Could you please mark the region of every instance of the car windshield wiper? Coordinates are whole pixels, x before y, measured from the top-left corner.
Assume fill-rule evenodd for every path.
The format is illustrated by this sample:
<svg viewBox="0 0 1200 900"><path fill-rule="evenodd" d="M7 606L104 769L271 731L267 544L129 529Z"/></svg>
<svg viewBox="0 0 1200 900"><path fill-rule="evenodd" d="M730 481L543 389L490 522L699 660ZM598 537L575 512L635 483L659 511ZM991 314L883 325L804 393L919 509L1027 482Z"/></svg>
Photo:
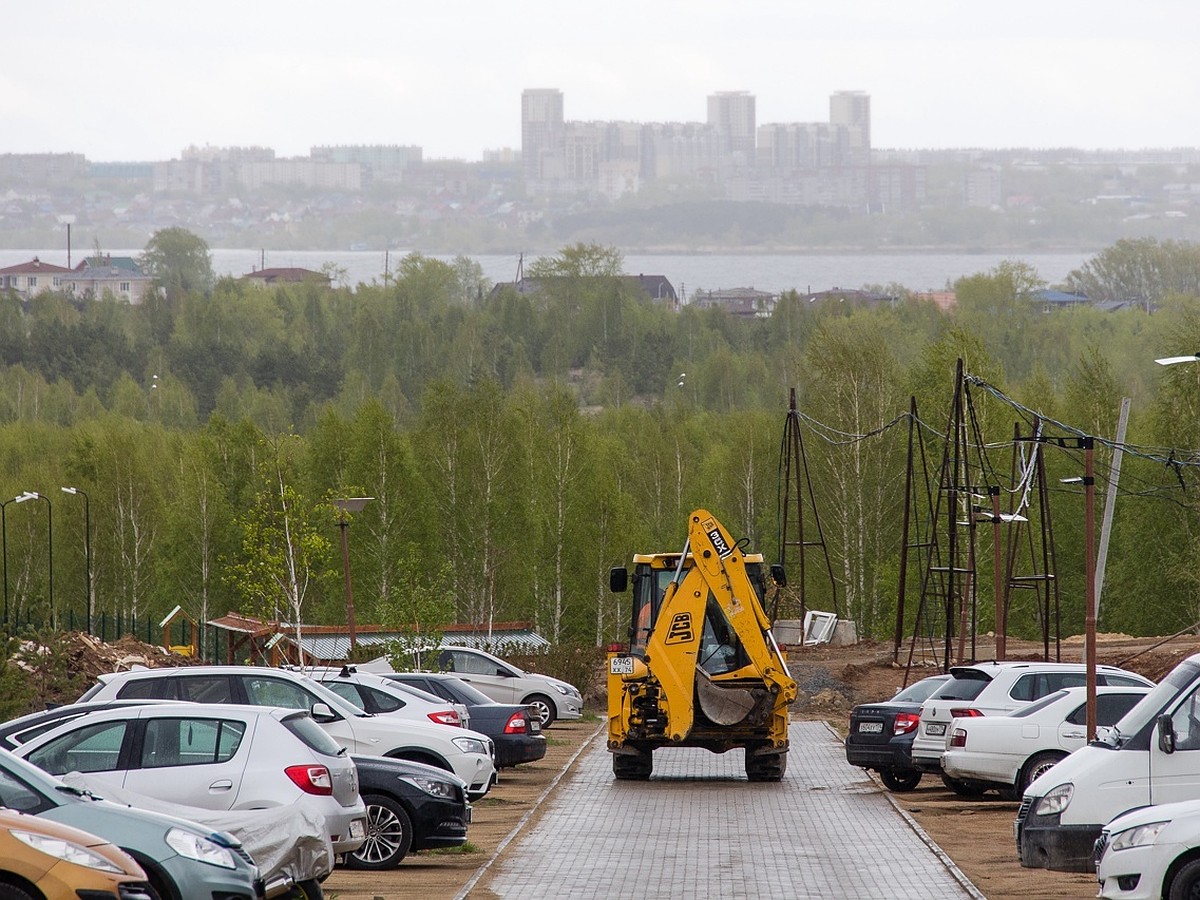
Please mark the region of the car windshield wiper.
<svg viewBox="0 0 1200 900"><path fill-rule="evenodd" d="M92 793L90 790L77 788L73 786L65 784L54 785L56 790L68 794L93 800L97 800L101 799Z"/></svg>

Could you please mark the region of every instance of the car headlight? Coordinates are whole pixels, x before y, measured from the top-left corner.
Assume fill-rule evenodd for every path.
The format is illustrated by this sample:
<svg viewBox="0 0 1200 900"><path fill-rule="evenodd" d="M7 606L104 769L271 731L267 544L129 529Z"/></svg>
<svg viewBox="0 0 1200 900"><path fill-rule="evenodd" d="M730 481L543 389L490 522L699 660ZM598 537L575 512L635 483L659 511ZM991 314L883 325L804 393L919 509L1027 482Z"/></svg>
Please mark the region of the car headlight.
<svg viewBox="0 0 1200 900"><path fill-rule="evenodd" d="M571 693L569 689L565 686L557 684L552 685L561 695L567 696Z"/></svg>
<svg viewBox="0 0 1200 900"><path fill-rule="evenodd" d="M204 863L230 869L236 868L234 857L230 850L219 845L206 837L181 828L170 828L165 839L167 844L181 856Z"/></svg>
<svg viewBox="0 0 1200 900"><path fill-rule="evenodd" d="M1170 821L1159 821L1138 826L1118 832L1114 835L1110 844L1111 850L1116 851L1148 845L1153 843L1162 829L1168 825Z"/></svg>
<svg viewBox="0 0 1200 900"><path fill-rule="evenodd" d="M83 846L61 839L38 833L14 829L9 829L11 835L32 848L53 858L77 865L114 874L126 874L123 870L104 857Z"/></svg>
<svg viewBox="0 0 1200 900"><path fill-rule="evenodd" d="M400 779L428 794L435 797L451 800L456 799L456 793L455 786L450 782L435 778L423 776L407 776Z"/></svg>
<svg viewBox="0 0 1200 900"><path fill-rule="evenodd" d="M1054 788L1034 804L1033 814L1041 816L1059 814L1068 807L1073 794L1073 785L1068 783Z"/></svg>
<svg viewBox="0 0 1200 900"><path fill-rule="evenodd" d="M470 753L487 754L488 750L484 741L477 739L465 737L458 737L453 739L453 744L463 752Z"/></svg>

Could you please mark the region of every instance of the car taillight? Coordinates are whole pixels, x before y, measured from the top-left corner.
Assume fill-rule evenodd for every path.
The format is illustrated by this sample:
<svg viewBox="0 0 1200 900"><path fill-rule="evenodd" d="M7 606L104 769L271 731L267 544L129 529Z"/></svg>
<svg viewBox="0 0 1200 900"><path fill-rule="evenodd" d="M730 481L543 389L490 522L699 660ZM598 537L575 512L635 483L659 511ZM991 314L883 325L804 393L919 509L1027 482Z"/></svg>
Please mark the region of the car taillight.
<svg viewBox="0 0 1200 900"><path fill-rule="evenodd" d="M976 709L967 707L968 708L953 708L949 711L952 718L967 717L979 717L984 716L982 712Z"/></svg>
<svg viewBox="0 0 1200 900"><path fill-rule="evenodd" d="M897 714L894 723L893 731L894 735L900 735L908 733L916 729L920 721L920 717L919 713L902 712Z"/></svg>
<svg viewBox="0 0 1200 900"><path fill-rule="evenodd" d="M507 722L503 730L505 734L525 733L527 729L527 721L524 713L517 712L512 715Z"/></svg>
<svg viewBox="0 0 1200 900"><path fill-rule="evenodd" d="M333 791L331 775L327 767L320 765L298 765L285 768L285 773L300 789L306 793L317 795L331 795Z"/></svg>
<svg viewBox="0 0 1200 900"><path fill-rule="evenodd" d="M963 729L954 729L951 736L950 746L956 748L961 748L966 746L967 732Z"/></svg>
<svg viewBox="0 0 1200 900"><path fill-rule="evenodd" d="M426 715L435 723L461 727L461 720L457 712L453 710L448 710L429 713Z"/></svg>

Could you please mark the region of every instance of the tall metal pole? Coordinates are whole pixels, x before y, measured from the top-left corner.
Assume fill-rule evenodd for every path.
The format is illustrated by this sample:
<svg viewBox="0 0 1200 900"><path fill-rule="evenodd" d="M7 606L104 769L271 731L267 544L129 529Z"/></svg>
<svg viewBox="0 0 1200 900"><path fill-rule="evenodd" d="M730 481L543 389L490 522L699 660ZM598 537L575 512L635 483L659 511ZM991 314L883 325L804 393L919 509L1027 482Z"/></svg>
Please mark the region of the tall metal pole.
<svg viewBox="0 0 1200 900"><path fill-rule="evenodd" d="M348 527L349 523L343 513L338 523L341 533L341 545L343 561L345 599L350 650L353 653L357 646L355 617L352 592L348 544Z"/></svg>
<svg viewBox="0 0 1200 900"><path fill-rule="evenodd" d="M6 633L10 633L9 600L7 569L7 551L5 511L8 504L14 502L17 498L11 498L0 503L0 546L2 546L3 564L3 571L4 623Z"/></svg>
<svg viewBox="0 0 1200 900"><path fill-rule="evenodd" d="M83 490L73 487L62 487L61 489L64 493L82 496L85 504L85 594L86 628L88 634L93 633L94 601L91 573L90 513L90 502L88 494Z"/></svg>
<svg viewBox="0 0 1200 900"><path fill-rule="evenodd" d="M1087 739L1089 743L1096 739L1096 623L1097 619L1095 574L1096 562L1094 539L1094 440L1090 435L1084 438L1085 462L1085 473L1084 480L1085 492L1086 600L1087 606L1085 623L1086 669L1086 701Z"/></svg>
<svg viewBox="0 0 1200 900"><path fill-rule="evenodd" d="M58 626L56 609L54 605L53 582L53 553L52 530L52 504L49 498L37 492L27 491L13 499L18 503L33 499L43 500L47 503L48 511L47 539L48 543L48 596L51 618L51 627L56 629Z"/></svg>

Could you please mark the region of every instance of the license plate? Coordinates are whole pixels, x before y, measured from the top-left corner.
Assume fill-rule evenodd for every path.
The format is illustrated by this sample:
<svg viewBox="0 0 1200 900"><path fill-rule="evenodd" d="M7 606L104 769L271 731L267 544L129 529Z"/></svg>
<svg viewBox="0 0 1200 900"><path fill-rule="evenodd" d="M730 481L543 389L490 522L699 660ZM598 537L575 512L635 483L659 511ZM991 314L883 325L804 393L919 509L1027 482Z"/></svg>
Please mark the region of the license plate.
<svg viewBox="0 0 1200 900"><path fill-rule="evenodd" d="M944 736L946 729L946 725L943 723L930 723L926 725L925 734L932 736Z"/></svg>
<svg viewBox="0 0 1200 900"><path fill-rule="evenodd" d="M473 807L468 804L465 808L465 822L469 825L472 821L473 811Z"/></svg>
<svg viewBox="0 0 1200 900"><path fill-rule="evenodd" d="M878 722L860 722L858 728L858 733L882 733L883 727L882 723Z"/></svg>
<svg viewBox="0 0 1200 900"><path fill-rule="evenodd" d="M531 734L538 734L541 730L540 720L531 716L529 719L529 726Z"/></svg>
<svg viewBox="0 0 1200 900"><path fill-rule="evenodd" d="M364 820L356 819L351 822L349 830L351 840L364 839L366 833Z"/></svg>
<svg viewBox="0 0 1200 900"><path fill-rule="evenodd" d="M633 674L634 668L634 660L632 656L612 657L609 662L611 675L629 675Z"/></svg>

